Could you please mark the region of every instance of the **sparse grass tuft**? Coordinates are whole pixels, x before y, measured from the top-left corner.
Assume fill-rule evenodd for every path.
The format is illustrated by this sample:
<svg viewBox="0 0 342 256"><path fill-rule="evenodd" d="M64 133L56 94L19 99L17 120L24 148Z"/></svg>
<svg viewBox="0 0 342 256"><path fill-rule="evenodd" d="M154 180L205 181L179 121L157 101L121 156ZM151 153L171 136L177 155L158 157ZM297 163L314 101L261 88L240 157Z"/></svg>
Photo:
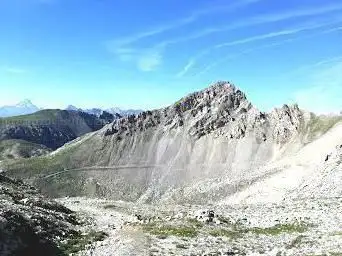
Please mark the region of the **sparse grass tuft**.
<svg viewBox="0 0 342 256"><path fill-rule="evenodd" d="M314 114L311 114L311 118L305 128L306 134L307 132L309 142L316 138L316 137L324 134L340 121L342 121L342 117L340 116L318 116Z"/></svg>
<svg viewBox="0 0 342 256"><path fill-rule="evenodd" d="M106 209L115 209L118 207L112 204L107 204L109 205L104 205L103 208Z"/></svg>
<svg viewBox="0 0 342 256"><path fill-rule="evenodd" d="M231 222L229 218L223 216L219 216L218 219L221 223L230 224L231 224Z"/></svg>
<svg viewBox="0 0 342 256"><path fill-rule="evenodd" d="M298 236L294 239L292 240L290 244L286 245L286 249L290 249L295 248L302 244L303 243L303 239L306 237L302 235L300 235Z"/></svg>
<svg viewBox="0 0 342 256"><path fill-rule="evenodd" d="M181 249L187 249L188 247L186 245L182 244L176 244L176 248Z"/></svg>
<svg viewBox="0 0 342 256"><path fill-rule="evenodd" d="M227 237L231 239L235 239L243 237L242 236L242 232L236 230L232 230L220 229L218 230L213 230L208 233L211 235L217 237Z"/></svg>
<svg viewBox="0 0 342 256"><path fill-rule="evenodd" d="M257 227L246 230L247 232L251 232L255 234L262 235L278 235L282 233L303 233L307 231L308 229L308 225L303 223L289 224L290 223L286 224L278 224L274 226L265 228L261 228Z"/></svg>
<svg viewBox="0 0 342 256"><path fill-rule="evenodd" d="M204 224L196 219L190 218L189 217L188 222L197 228L201 228L205 225Z"/></svg>
<svg viewBox="0 0 342 256"><path fill-rule="evenodd" d="M182 226L158 226L154 224L148 224L143 227L144 231L148 232L154 235L161 236L169 236L188 237L196 237L198 233L198 232L194 227Z"/></svg>
<svg viewBox="0 0 342 256"><path fill-rule="evenodd" d="M326 254L310 254L305 256L329 256L327 255L332 256L342 256L342 252L330 252Z"/></svg>
<svg viewBox="0 0 342 256"><path fill-rule="evenodd" d="M108 235L104 232L100 231L95 231L93 230L88 233L84 235L81 234L75 235L70 239L65 242L67 243L61 243L59 247L66 255L68 255L72 253L76 253L87 248L85 247L95 242L104 240Z"/></svg>
<svg viewBox="0 0 342 256"><path fill-rule="evenodd" d="M278 235L284 233L303 233L308 230L309 225L302 223L296 223L292 224L279 224L271 227L263 228L258 227L246 228L242 226L237 224L231 225L231 229L217 229L209 231L210 235L218 237L227 237L233 239L242 238L243 234L250 233L257 235ZM294 240L290 246L296 246L301 241L304 236L300 236Z"/></svg>
<svg viewBox="0 0 342 256"><path fill-rule="evenodd" d="M334 236L342 236L342 231L338 231L340 232L335 232L330 235Z"/></svg>

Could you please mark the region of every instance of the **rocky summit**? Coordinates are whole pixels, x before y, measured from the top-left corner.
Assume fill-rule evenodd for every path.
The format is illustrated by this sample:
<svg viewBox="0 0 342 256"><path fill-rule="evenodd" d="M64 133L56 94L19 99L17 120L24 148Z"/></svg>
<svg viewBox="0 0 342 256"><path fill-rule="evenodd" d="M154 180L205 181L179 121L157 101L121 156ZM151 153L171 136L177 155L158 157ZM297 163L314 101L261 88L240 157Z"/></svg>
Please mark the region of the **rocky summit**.
<svg viewBox="0 0 342 256"><path fill-rule="evenodd" d="M7 175L22 179L39 188L46 195L57 198L58 202L90 219L81 229L94 229L107 235L103 240L79 251L80 255L342 255L341 233L342 229L340 209L342 190L340 185L342 180L342 119L340 115L318 115L303 110L297 105L285 105L267 113L258 110L241 90L229 82L218 82L201 91L190 94L168 107L116 119L99 130L85 134L44 156L26 159L6 160L0 163Z"/></svg>

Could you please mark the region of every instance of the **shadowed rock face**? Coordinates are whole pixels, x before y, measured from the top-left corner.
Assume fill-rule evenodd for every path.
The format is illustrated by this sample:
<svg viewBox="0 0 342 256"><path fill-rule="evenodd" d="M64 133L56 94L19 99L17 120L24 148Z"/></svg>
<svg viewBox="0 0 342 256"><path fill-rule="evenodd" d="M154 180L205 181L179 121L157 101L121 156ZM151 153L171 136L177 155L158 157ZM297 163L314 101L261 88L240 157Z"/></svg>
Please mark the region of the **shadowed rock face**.
<svg viewBox="0 0 342 256"><path fill-rule="evenodd" d="M4 256L9 255L66 255L56 246L60 241L76 233L73 229L73 225L77 224L77 221L71 210L51 200L47 199L38 193L33 187L26 185L20 181L14 180L0 174L0 254Z"/></svg>
<svg viewBox="0 0 342 256"><path fill-rule="evenodd" d="M42 145L38 144L31 143L23 140L2 140L4 141L0 141L0 160L11 159L26 158L39 156L47 154L52 151L52 150Z"/></svg>
<svg viewBox="0 0 342 256"><path fill-rule="evenodd" d="M0 141L15 139L18 140L22 140L40 145L43 145L51 149L56 149L62 146L66 143L86 133L98 130L107 124L111 122L116 118L111 114L104 112L98 117L94 115L76 111L56 110L42 110L30 115L19 116L0 119Z"/></svg>
<svg viewBox="0 0 342 256"><path fill-rule="evenodd" d="M298 152L304 146L303 138L310 130L308 125L312 119L309 113L301 111L297 105L291 106L286 105L269 113L260 112L247 99L244 93L228 82L219 82L202 91L188 95L167 108L144 112L136 116L129 116L117 120L98 131L87 135L65 146L45 159L44 169L32 161L23 162L25 166L32 166L32 173L21 171L22 162L6 165L13 175L31 180L49 194L54 196L71 195L105 196L111 198L147 202L161 201L192 202L215 202L235 193L254 183L282 170L285 165L271 165L285 156ZM40 173L38 180L36 173Z"/></svg>

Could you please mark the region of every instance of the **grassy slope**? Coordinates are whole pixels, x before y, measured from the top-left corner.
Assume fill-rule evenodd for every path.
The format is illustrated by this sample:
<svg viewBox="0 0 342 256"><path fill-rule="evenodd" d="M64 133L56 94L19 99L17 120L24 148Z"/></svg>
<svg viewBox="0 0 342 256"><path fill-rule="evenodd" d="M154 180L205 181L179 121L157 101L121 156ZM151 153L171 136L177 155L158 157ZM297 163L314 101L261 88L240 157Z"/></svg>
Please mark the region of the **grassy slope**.
<svg viewBox="0 0 342 256"><path fill-rule="evenodd" d="M313 113L310 114L310 119L304 127L303 132L302 132L304 136L304 143L308 143L318 138L323 135L327 132L334 126L338 123L342 121L342 116L326 116L322 115L318 116Z"/></svg>
<svg viewBox="0 0 342 256"><path fill-rule="evenodd" d="M36 112L32 114L17 116L12 117L0 118L0 123L10 123L8 124L14 123L30 121L42 121L47 120L54 121L56 118L59 111L61 111L62 110L51 109L49 110L43 110Z"/></svg>
<svg viewBox="0 0 342 256"><path fill-rule="evenodd" d="M8 175L28 181L40 188L44 192L52 196L80 195L80 194L84 188L84 180L82 177L82 173L78 172L70 172L46 179L44 177L51 174L84 166L83 159L89 159L84 153L84 147L89 149L89 145L94 145L95 142L90 139L85 140L82 145L82 150L77 146L66 147L54 154L32 158L11 160L5 160L0 165L0 169L2 168L8 171Z"/></svg>

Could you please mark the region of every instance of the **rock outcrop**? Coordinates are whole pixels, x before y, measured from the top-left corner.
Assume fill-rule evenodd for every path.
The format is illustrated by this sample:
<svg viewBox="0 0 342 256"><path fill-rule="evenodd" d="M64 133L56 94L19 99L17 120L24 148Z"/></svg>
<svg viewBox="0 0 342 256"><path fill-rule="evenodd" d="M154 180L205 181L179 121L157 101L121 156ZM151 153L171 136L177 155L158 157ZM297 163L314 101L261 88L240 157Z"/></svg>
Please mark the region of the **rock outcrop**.
<svg viewBox="0 0 342 256"><path fill-rule="evenodd" d="M13 180L1 174L0 176L0 254L4 256L11 255L66 255L59 247L60 242L71 237L78 233L74 229L74 225L78 224L78 220L72 211L61 205L40 195L36 189L17 180Z"/></svg>
<svg viewBox="0 0 342 256"><path fill-rule="evenodd" d="M212 134L216 137L226 137L232 139L239 139L245 137L247 133L255 133L258 139L266 140L266 129L272 128L270 139L286 142L289 138L297 133L303 120L302 116L303 114L297 105L290 106L286 105L268 114L259 111L248 101L244 93L233 85L227 82L219 82L204 90L191 94L183 98L171 106L164 109L144 112L136 116L130 116L116 120L105 130L105 135L130 136L137 132L143 132L149 129L160 125L164 126L165 131L176 130L184 126L190 136L198 139L205 135Z"/></svg>

